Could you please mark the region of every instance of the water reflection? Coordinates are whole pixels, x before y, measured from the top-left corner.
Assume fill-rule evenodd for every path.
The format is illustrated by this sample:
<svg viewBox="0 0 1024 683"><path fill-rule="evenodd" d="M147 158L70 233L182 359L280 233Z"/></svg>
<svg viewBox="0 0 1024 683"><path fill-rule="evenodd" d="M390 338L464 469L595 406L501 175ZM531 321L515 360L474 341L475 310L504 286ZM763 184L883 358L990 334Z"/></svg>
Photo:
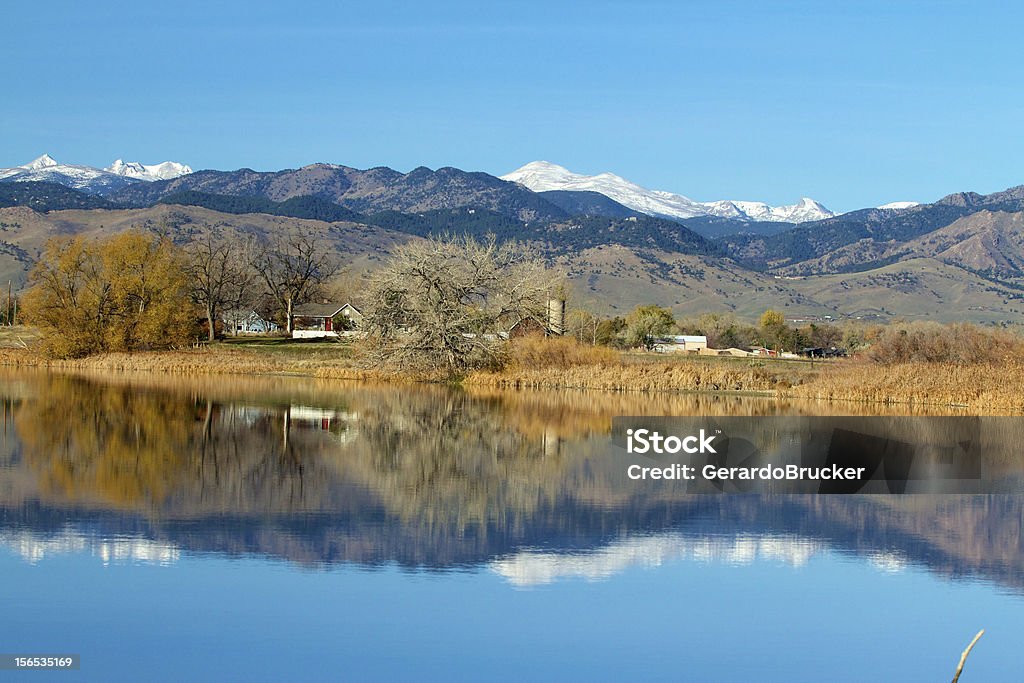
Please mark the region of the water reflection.
<svg viewBox="0 0 1024 683"><path fill-rule="evenodd" d="M559 553L531 550L525 550L489 563L490 569L516 586L528 587L546 584L565 578L581 578L591 581L608 579L632 566L656 567L671 561L682 560L722 563L735 566L751 564L757 561L779 562L794 567L804 566L814 555L827 549L823 542L794 536L778 535L768 533L759 535L741 533L734 536L704 535L690 535L679 533L661 533L646 535L636 535L613 541L601 548L586 553Z"/></svg>
<svg viewBox="0 0 1024 683"><path fill-rule="evenodd" d="M669 483L628 481L610 441L611 419L618 415L746 415L852 413L852 407L736 396L461 391L440 387L378 387L284 378L245 380L117 377L2 371L3 434L0 438L0 542L33 562L59 552L91 553L105 561L174 563L182 553L201 552L281 558L305 566L393 564L435 570L458 568L489 569L517 587L540 585L568 578L602 580L633 566L656 566L666 561L779 562L798 567L824 551L861 556L885 572L917 564L945 577L991 580L1016 590L1024 587L1024 503L1020 496L699 496L682 494ZM1022 463L1003 461L999 466L1020 477ZM998 435L1019 444L1020 432Z"/></svg>
<svg viewBox="0 0 1024 683"><path fill-rule="evenodd" d="M10 549L30 564L37 564L48 557L86 553L99 558L104 565L131 562L164 565L174 564L180 557L180 550L173 545L161 544L139 536L128 536L105 538L78 530L70 526L56 533L40 533L24 529L0 531L0 544Z"/></svg>

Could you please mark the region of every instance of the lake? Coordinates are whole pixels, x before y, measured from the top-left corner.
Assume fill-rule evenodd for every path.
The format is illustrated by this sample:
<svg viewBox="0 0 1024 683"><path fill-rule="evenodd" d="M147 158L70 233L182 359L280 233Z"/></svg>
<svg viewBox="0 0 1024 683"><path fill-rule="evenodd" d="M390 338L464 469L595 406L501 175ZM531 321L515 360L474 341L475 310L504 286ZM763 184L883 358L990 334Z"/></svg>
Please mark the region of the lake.
<svg viewBox="0 0 1024 683"><path fill-rule="evenodd" d="M1019 638L1024 628L1024 495L694 495L664 481L630 481L610 434L615 416L877 414L879 407L694 394L633 395L572 392L507 392L427 386L376 386L286 377L245 378L67 374L0 369L0 594L3 653L80 653L81 670L46 674L54 680L628 681L783 681L949 680L964 646L981 627L987 629L961 676L962 682L1024 680ZM1024 471L1024 456L1002 465L1017 477Z"/></svg>

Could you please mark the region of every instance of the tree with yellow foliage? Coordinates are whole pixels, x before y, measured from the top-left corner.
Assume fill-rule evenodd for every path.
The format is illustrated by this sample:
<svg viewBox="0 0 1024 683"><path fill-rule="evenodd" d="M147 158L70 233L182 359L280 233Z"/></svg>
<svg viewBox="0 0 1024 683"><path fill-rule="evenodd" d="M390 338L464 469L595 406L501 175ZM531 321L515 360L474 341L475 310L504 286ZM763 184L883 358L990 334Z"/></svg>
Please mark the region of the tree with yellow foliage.
<svg viewBox="0 0 1024 683"><path fill-rule="evenodd" d="M43 352L53 357L79 357L96 353L173 347L189 341L193 335L196 317L188 297L188 284L182 252L167 239L139 231L128 231L103 240L88 240L81 236L54 238L49 242L29 278L30 288L24 297L23 308L26 321L43 331Z"/></svg>

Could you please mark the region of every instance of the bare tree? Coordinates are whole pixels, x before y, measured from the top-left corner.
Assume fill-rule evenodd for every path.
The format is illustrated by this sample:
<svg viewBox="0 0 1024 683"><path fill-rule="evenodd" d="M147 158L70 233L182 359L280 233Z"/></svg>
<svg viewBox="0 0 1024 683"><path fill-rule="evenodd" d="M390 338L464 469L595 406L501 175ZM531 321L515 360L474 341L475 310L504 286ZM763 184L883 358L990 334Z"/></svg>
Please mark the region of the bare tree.
<svg viewBox="0 0 1024 683"><path fill-rule="evenodd" d="M289 333L293 332L294 307L315 299L324 283L337 272L339 265L330 250L320 243L313 231L301 228L295 228L275 237L258 247L252 260L253 265L271 294L284 312L286 317L286 328Z"/></svg>
<svg viewBox="0 0 1024 683"><path fill-rule="evenodd" d="M187 246L187 262L186 271L189 277L192 300L198 305L203 307L208 326L208 340L213 341L216 335L215 326L219 314L226 310L240 307L249 297L254 275L249 265L245 247L216 238L210 231Z"/></svg>
<svg viewBox="0 0 1024 683"><path fill-rule="evenodd" d="M363 323L377 360L401 369L420 370L445 370L450 374L491 363L496 359L502 334L519 321L530 320L546 326L546 301L559 290L561 277L546 267L544 260L532 250L511 242L498 244L494 238L479 242L469 237L446 237L409 243L397 249L389 263L372 277Z"/></svg>

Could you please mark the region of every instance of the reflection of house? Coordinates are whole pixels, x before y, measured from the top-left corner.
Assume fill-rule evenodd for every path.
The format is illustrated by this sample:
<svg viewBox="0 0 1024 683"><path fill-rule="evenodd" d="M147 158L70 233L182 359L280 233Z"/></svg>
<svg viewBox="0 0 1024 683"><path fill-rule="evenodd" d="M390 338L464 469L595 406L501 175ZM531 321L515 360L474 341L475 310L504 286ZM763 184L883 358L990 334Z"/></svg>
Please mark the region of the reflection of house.
<svg viewBox="0 0 1024 683"><path fill-rule="evenodd" d="M242 334L264 334L278 331L278 325L253 309L237 309L224 312L222 318L225 332L233 335Z"/></svg>
<svg viewBox="0 0 1024 683"><path fill-rule="evenodd" d="M708 347L707 337L702 335L678 335L676 336L656 339L653 349L657 352L665 353L686 352L697 352Z"/></svg>
<svg viewBox="0 0 1024 683"><path fill-rule="evenodd" d="M297 423L309 426L325 431L330 429L331 422L337 415L336 411L304 406L298 406L292 405L288 411L288 416L293 426Z"/></svg>
<svg viewBox="0 0 1024 683"><path fill-rule="evenodd" d="M286 408L283 415L283 426L284 442L286 449L293 430L303 431L327 432L333 435L338 442L345 443L354 439L358 433L356 426L358 415L354 413L308 406L293 405Z"/></svg>
<svg viewBox="0 0 1024 683"><path fill-rule="evenodd" d="M340 332L351 330L358 327L363 315L353 306L347 303L343 305L331 303L323 304L307 304L295 307L293 311L293 338L338 337Z"/></svg>

